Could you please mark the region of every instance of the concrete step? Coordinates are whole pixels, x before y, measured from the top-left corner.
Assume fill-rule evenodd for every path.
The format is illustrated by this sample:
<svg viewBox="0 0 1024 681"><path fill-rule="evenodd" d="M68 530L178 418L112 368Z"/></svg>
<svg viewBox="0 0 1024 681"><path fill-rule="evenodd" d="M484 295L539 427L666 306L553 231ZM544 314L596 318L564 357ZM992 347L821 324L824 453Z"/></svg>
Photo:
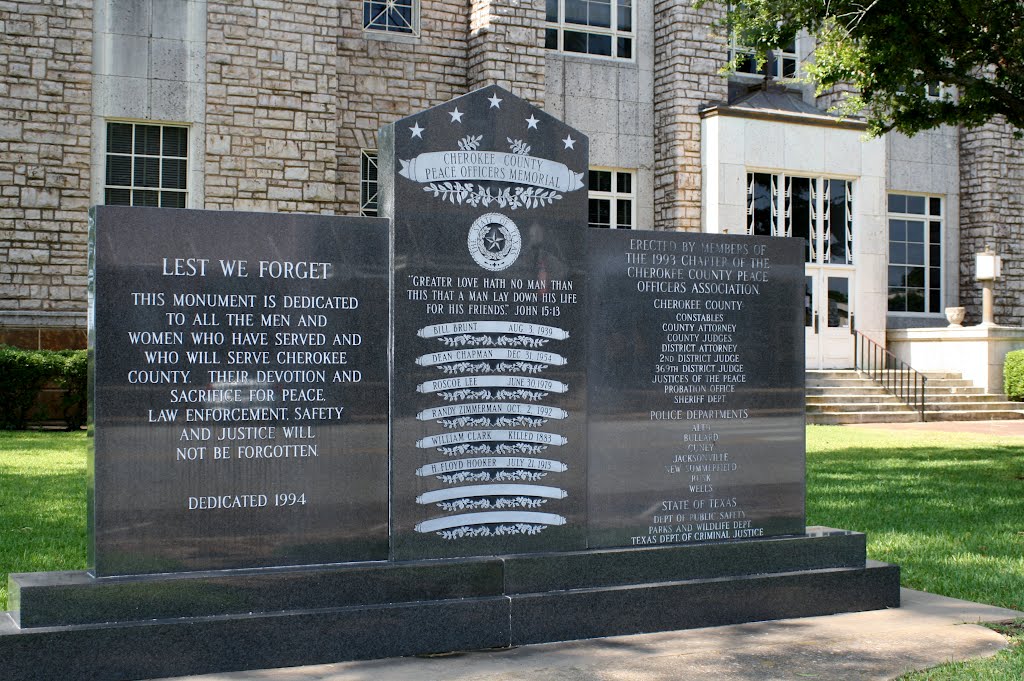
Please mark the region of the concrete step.
<svg viewBox="0 0 1024 681"><path fill-rule="evenodd" d="M866 377L868 373L852 369L845 369L843 370L808 370L805 372L808 380L828 380L843 379L853 377ZM962 378L962 375L956 372L928 371L930 372L918 372L930 380L938 380L951 379L958 380ZM893 371L887 371L883 372L879 372L875 375L881 375L890 374L897 375L905 372Z"/></svg>
<svg viewBox="0 0 1024 681"><path fill-rule="evenodd" d="M835 413L807 414L805 423L813 425L835 425L865 423L905 423L916 422L920 420L917 412L905 411L907 412L857 412Z"/></svg>
<svg viewBox="0 0 1024 681"><path fill-rule="evenodd" d="M896 401L892 403L844 403L810 404L806 405L806 414L858 412L892 412L911 411L903 402Z"/></svg>
<svg viewBox="0 0 1024 681"><path fill-rule="evenodd" d="M907 406L878 383L858 372L850 370L832 370L828 371L808 371L806 375L806 420L811 424L910 422L919 420L919 412ZM1008 402L1003 395L986 393L958 374L950 372L928 372L925 390L926 411L925 420L939 421L1024 419L1024 403Z"/></svg>
<svg viewBox="0 0 1024 681"><path fill-rule="evenodd" d="M977 387L972 385L968 386L940 387L934 387L929 383L925 391L925 395L952 395L975 396L985 394L983 388Z"/></svg>
<svg viewBox="0 0 1024 681"><path fill-rule="evenodd" d="M1024 419L1024 411L996 410L991 411L979 410L975 411L957 410L943 410L939 411L925 411L925 421L976 421L999 420L1009 420Z"/></svg>
<svg viewBox="0 0 1024 681"><path fill-rule="evenodd" d="M805 390L807 396L823 397L852 395L875 396L879 396L890 395L887 391L880 387L874 386L844 386L840 387L809 387Z"/></svg>
<svg viewBox="0 0 1024 681"><path fill-rule="evenodd" d="M1008 411L1017 412L1024 411L1018 404L1007 402L976 402L952 403L926 402L925 409L931 411Z"/></svg>
<svg viewBox="0 0 1024 681"><path fill-rule="evenodd" d="M979 393L975 394L957 394L942 393L938 394L926 394L926 401L929 405L948 404L978 403L991 405L996 404L1010 408L1014 408L1015 404L1019 408L1024 408L1024 405L1007 401L1004 395L998 394Z"/></svg>
<svg viewBox="0 0 1024 681"><path fill-rule="evenodd" d="M808 395L806 398L806 405L820 405L839 404L848 405L871 404L905 404L896 397L887 393L880 395L865 395L861 394L853 395L840 395L842 394L816 396Z"/></svg>
<svg viewBox="0 0 1024 681"><path fill-rule="evenodd" d="M882 385L867 379L849 378L851 379L836 379L825 382L808 382L804 384L808 388L827 388L850 387L879 387Z"/></svg>

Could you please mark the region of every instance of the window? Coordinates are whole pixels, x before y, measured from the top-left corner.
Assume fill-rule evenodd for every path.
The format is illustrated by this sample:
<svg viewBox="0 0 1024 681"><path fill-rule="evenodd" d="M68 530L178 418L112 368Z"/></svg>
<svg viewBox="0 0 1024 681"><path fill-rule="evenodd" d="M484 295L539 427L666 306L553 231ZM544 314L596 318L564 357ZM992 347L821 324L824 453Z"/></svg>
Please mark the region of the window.
<svg viewBox="0 0 1024 681"><path fill-rule="evenodd" d="M363 30L379 31L391 33L412 34L418 33L418 0L363 0Z"/></svg>
<svg viewBox="0 0 1024 681"><path fill-rule="evenodd" d="M545 45L547 49L570 53L577 53L628 59L633 58L633 0L546 0L546 18Z"/></svg>
<svg viewBox="0 0 1024 681"><path fill-rule="evenodd" d="M631 171L591 169L589 173L588 198L589 218L588 225L595 228L632 229L634 225L634 206L635 202L634 175Z"/></svg>
<svg viewBox="0 0 1024 681"><path fill-rule="evenodd" d="M938 101L949 100L953 98L953 89L938 81L932 81L927 83L917 83L916 87L921 89L926 99L930 101ZM907 94L907 89L899 86L896 91L900 94Z"/></svg>
<svg viewBox="0 0 1024 681"><path fill-rule="evenodd" d="M187 203L187 165L188 127L135 123L109 122L107 127L105 190L104 202L109 205L150 206L184 208Z"/></svg>
<svg viewBox="0 0 1024 681"><path fill-rule="evenodd" d="M912 312L935 313L942 311L941 277L943 216L941 197L915 195L888 194L889 255L888 280L888 310L892 312Z"/></svg>
<svg viewBox="0 0 1024 681"><path fill-rule="evenodd" d="M361 150L360 166L360 216L376 217L378 213L378 181L377 150Z"/></svg>
<svg viewBox="0 0 1024 681"><path fill-rule="evenodd" d="M747 233L751 235L800 237L806 240L805 263L853 265L853 226L852 181L821 177L802 177L768 173L750 172L747 176Z"/></svg>
<svg viewBox="0 0 1024 681"><path fill-rule="evenodd" d="M754 50L738 45L734 36L731 43L729 57L731 62L735 65L736 73L758 75L773 78L795 78L797 74L797 64L796 45L794 40L780 49L773 50L768 53L766 61L759 70Z"/></svg>

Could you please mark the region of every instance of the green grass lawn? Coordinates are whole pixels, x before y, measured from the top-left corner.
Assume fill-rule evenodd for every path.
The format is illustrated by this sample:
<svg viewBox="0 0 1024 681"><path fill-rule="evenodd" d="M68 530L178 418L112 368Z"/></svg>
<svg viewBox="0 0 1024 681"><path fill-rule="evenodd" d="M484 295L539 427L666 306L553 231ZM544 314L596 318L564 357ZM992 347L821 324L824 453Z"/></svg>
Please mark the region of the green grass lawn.
<svg viewBox="0 0 1024 681"><path fill-rule="evenodd" d="M1024 438L813 426L807 429L807 523L866 532L870 557L900 565L903 586L1024 611ZM0 610L7 609L6 573L76 569L86 567L85 481L85 433L0 432L0 576ZM1024 636L1016 632L1017 645L990 660L947 666L912 679L1024 679Z"/></svg>
<svg viewBox="0 0 1024 681"><path fill-rule="evenodd" d="M86 568L86 474L85 467L87 443L85 433L0 431L0 612L7 608L7 573L12 572L26 572L81 569Z"/></svg>
<svg viewBox="0 0 1024 681"><path fill-rule="evenodd" d="M901 584L910 588L1024 611L1024 438L955 433L867 430L846 427L810 426L807 432L808 470L807 481L808 523L867 532L869 557L901 566ZM1024 625L1002 628L1012 645L992 658L950 664L900 677L904 681L1006 681L1024 679Z"/></svg>
<svg viewBox="0 0 1024 681"><path fill-rule="evenodd" d="M868 533L868 556L901 566L901 582L905 587L1024 611L1024 438L986 436L960 433L930 433L841 427L813 426L808 428L807 522Z"/></svg>

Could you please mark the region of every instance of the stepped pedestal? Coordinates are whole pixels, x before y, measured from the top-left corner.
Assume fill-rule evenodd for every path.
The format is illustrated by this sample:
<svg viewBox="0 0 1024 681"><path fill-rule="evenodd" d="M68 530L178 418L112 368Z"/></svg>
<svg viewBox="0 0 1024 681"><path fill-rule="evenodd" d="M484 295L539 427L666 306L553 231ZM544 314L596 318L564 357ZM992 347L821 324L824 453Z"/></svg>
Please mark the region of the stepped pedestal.
<svg viewBox="0 0 1024 681"><path fill-rule="evenodd" d="M899 568L866 560L864 534L812 526L806 535L702 544L492 557L101 578L78 572L11 575L11 611L0 625L0 667L6 680L65 680L71 668L79 679L138 679L488 648L819 615L899 606Z"/></svg>

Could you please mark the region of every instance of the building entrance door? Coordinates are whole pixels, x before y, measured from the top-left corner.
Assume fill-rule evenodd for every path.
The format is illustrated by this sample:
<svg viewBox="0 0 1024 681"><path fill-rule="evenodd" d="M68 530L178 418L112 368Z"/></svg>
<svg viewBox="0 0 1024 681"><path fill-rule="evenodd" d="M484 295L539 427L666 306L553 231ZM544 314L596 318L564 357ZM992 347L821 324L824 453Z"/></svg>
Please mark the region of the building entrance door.
<svg viewBox="0 0 1024 681"><path fill-rule="evenodd" d="M851 368L854 362L853 313L854 271L850 268L828 268L807 266L805 281L805 356L807 369Z"/></svg>

